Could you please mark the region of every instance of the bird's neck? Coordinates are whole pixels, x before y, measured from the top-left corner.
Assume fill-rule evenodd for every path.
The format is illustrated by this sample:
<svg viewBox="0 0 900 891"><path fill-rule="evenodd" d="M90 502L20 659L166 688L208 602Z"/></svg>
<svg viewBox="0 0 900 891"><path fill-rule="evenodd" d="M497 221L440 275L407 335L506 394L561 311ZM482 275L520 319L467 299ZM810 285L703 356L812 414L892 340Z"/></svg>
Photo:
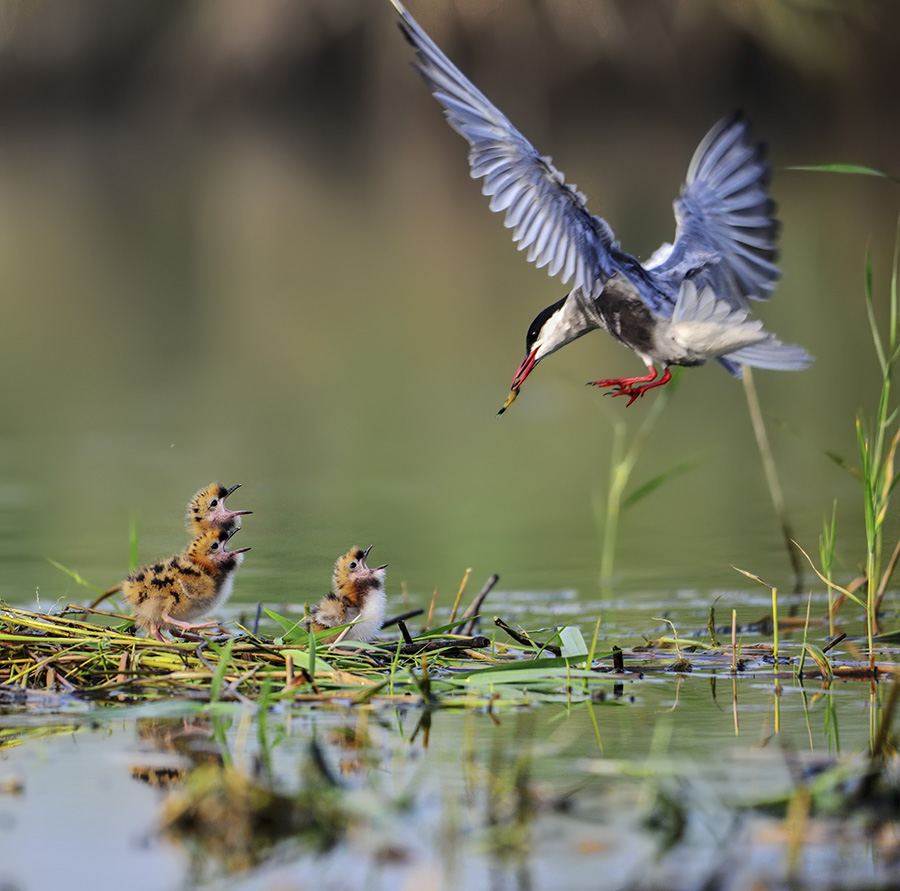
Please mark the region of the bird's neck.
<svg viewBox="0 0 900 891"><path fill-rule="evenodd" d="M596 309L594 300L580 289L574 289L557 311L547 320L541 333L541 359L592 330L605 327Z"/></svg>
<svg viewBox="0 0 900 891"><path fill-rule="evenodd" d="M226 578L239 566L243 559L244 553L238 553L236 554L230 554L225 560L211 560L202 556L194 558L194 562L217 583L221 583Z"/></svg>

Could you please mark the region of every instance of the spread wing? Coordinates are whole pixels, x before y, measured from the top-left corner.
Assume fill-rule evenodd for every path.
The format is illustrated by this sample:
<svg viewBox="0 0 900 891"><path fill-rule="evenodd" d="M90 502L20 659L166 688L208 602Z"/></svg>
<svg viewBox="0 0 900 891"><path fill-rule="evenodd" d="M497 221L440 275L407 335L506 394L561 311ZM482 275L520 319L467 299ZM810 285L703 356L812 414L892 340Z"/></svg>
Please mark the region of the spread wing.
<svg viewBox="0 0 900 891"><path fill-rule="evenodd" d="M574 277L573 286L593 293L617 269L610 253L618 247L608 223L588 212L584 195L567 183L548 157L542 157L517 129L453 64L409 14L398 0L391 0L401 17L401 30L417 52L419 70L435 97L444 107L448 123L470 143L469 160L472 178L483 178L482 192L490 198L490 210L505 213L505 226L513 230L513 239L521 250L528 249L527 259L540 267L547 266L550 276L559 275L564 283Z"/></svg>
<svg viewBox="0 0 900 891"><path fill-rule="evenodd" d="M762 299L768 297L781 273L775 265L778 222L774 217L775 207L767 192L770 169L764 159L762 146L750 143L748 123L739 112L716 124L699 145L691 161L681 196L674 203L677 226L675 243L659 249L647 265L655 275L674 283L689 276L701 287L710 286L718 298L737 308L745 306L747 298Z"/></svg>

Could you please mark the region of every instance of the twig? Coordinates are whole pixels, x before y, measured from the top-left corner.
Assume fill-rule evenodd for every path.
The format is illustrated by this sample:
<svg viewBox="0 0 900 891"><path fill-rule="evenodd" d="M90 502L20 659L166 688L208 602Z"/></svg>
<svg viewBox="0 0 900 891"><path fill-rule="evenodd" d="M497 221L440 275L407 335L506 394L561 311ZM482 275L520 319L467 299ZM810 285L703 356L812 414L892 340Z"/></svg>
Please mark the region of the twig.
<svg viewBox="0 0 900 891"><path fill-rule="evenodd" d="M440 650L446 653L469 649L484 649L490 647L490 639L481 636L466 638L433 639L424 641L407 643L399 647L400 655L416 655ZM391 652L397 652L396 647Z"/></svg>
<svg viewBox="0 0 900 891"><path fill-rule="evenodd" d="M413 645L413 639L409 632L405 623L402 619L398 619L397 624L406 645Z"/></svg>
<svg viewBox="0 0 900 891"><path fill-rule="evenodd" d="M94 600L89 607L84 610L85 612L90 611L94 611L99 604L112 595L121 591L122 584L118 583L117 585L105 591Z"/></svg>
<svg viewBox="0 0 900 891"><path fill-rule="evenodd" d="M452 630L463 629L462 633L470 635L473 633L475 624L482 605L487 596L499 580L499 575L494 573L487 581L479 593L474 599L461 618L461 621ZM464 629L463 628L468 619L468 627Z"/></svg>
<svg viewBox="0 0 900 891"><path fill-rule="evenodd" d="M882 576L882 579L877 590L874 608L876 612L880 609L881 603L900 557L900 539L894 550L887 566Z"/></svg>
<svg viewBox="0 0 900 891"><path fill-rule="evenodd" d="M471 573L471 568L467 568L465 572L462 580L452 608L449 621L452 623L456 616L459 604Z"/></svg>
<svg viewBox="0 0 900 891"><path fill-rule="evenodd" d="M550 652L557 656L561 656L561 648L557 646L550 644L541 645L532 640L527 634L516 631L509 626L501 619L495 616L493 622L517 642L527 647L539 648Z"/></svg>
<svg viewBox="0 0 900 891"><path fill-rule="evenodd" d="M731 647L732 651L731 655L732 659L731 664L731 673L735 674L737 670L737 647L736 642L737 636L736 632L737 628L736 610L734 608L732 612L731 639Z"/></svg>
<svg viewBox="0 0 900 891"><path fill-rule="evenodd" d="M394 617L392 617L384 621L382 625L382 629L394 625L411 618L415 617L424 613L424 608L420 608L411 610Z"/></svg>
<svg viewBox="0 0 900 891"><path fill-rule="evenodd" d="M432 596L425 625L425 631L427 632L430 628L439 588L435 587Z"/></svg>

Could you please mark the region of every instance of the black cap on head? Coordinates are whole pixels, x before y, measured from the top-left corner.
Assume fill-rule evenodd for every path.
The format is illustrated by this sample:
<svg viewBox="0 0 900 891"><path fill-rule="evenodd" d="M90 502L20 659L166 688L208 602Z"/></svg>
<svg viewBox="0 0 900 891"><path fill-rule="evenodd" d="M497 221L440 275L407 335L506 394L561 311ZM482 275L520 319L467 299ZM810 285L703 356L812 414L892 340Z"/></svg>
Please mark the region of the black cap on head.
<svg viewBox="0 0 900 891"><path fill-rule="evenodd" d="M531 352L533 345L537 339L543 326L550 317L562 307L568 296L566 296L542 310L534 319L529 328L526 337L526 354Z"/></svg>

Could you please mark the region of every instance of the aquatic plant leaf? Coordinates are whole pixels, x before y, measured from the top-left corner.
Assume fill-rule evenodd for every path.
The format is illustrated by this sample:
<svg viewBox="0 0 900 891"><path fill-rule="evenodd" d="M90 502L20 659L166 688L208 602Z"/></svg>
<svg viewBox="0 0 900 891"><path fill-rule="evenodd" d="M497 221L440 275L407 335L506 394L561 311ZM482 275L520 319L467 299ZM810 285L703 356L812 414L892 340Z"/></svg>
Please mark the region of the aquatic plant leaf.
<svg viewBox="0 0 900 891"><path fill-rule="evenodd" d="M568 625L560 630L559 634L559 638L561 645L561 655L565 658L573 658L586 657L588 654L588 648L580 630L577 626Z"/></svg>
<svg viewBox="0 0 900 891"><path fill-rule="evenodd" d="M308 671L313 676L314 670L330 672L334 670L333 667L319 656L315 656L307 650L291 649L281 650L281 655L285 657L290 656L295 666L300 667Z"/></svg>
<svg viewBox="0 0 900 891"><path fill-rule="evenodd" d="M268 609L262 610L274 621L283 628L285 632L281 639L286 643L306 642L309 633L304 629L300 627L304 619L302 618L295 622Z"/></svg>
<svg viewBox="0 0 900 891"><path fill-rule="evenodd" d="M833 670L829 660L822 649L814 644L804 643L803 646L804 650L812 656L824 678L829 681L833 678Z"/></svg>
<svg viewBox="0 0 900 891"><path fill-rule="evenodd" d="M450 683L466 686L476 686L510 684L545 686L550 683L555 686L569 681L590 678L597 680L606 680L596 673L588 670L571 668L568 665L552 669L526 668L518 667L502 672L493 672L489 670L469 673L465 678L454 676L447 679Z"/></svg>

